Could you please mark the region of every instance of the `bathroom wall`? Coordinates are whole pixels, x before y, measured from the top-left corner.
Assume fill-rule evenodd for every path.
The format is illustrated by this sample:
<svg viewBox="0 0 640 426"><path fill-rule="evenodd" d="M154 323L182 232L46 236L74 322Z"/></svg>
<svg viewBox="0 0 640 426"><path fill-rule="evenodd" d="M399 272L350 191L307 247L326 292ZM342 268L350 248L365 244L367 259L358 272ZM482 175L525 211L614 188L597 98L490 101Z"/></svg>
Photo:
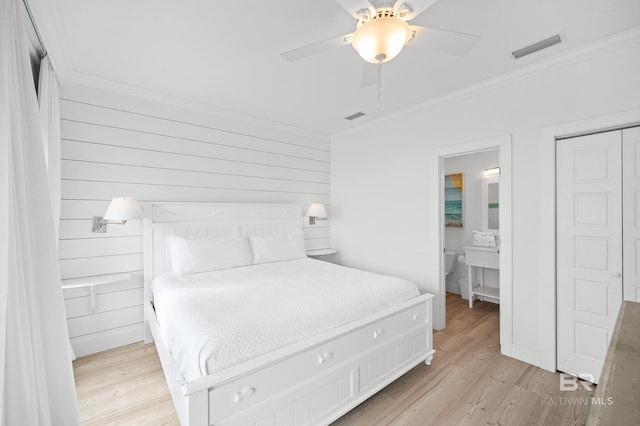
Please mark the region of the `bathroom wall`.
<svg viewBox="0 0 640 426"><path fill-rule="evenodd" d="M446 279L446 287L448 292L460 294L458 279L467 278L467 270L466 265L462 265L457 262L457 257L464 253L463 247L471 245L473 238L473 231L481 231L481 186L484 170L499 165L499 150L487 151L445 158L443 168L445 174L464 172L463 213L463 228L445 227L445 249L457 251L455 272L449 274ZM486 286L498 286L498 271L486 269L484 277Z"/></svg>

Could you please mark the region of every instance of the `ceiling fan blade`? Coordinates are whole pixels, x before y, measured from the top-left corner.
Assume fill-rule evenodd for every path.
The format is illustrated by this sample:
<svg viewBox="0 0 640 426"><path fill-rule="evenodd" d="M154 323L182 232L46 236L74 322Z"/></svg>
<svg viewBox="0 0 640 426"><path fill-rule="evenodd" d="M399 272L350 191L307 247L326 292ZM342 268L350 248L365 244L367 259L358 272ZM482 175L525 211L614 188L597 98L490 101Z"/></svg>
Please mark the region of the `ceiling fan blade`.
<svg viewBox="0 0 640 426"><path fill-rule="evenodd" d="M431 49L445 53L460 56L465 56L482 39L478 36L445 30L418 26L410 26L411 30L415 32L413 37L406 46Z"/></svg>
<svg viewBox="0 0 640 426"><path fill-rule="evenodd" d="M360 86L362 88L376 84L377 84L378 80L378 65L369 63L365 63L363 68Z"/></svg>
<svg viewBox="0 0 640 426"><path fill-rule="evenodd" d="M362 11L369 11L371 17L375 12L375 10L371 4L366 0L336 0L336 2L342 6L345 10L358 20L362 18Z"/></svg>
<svg viewBox="0 0 640 426"><path fill-rule="evenodd" d="M400 17L406 21L408 21L414 18L439 1L440 0L398 0L394 6L394 9L400 10Z"/></svg>
<svg viewBox="0 0 640 426"><path fill-rule="evenodd" d="M289 61L296 61L337 48L352 44L351 43L352 34L347 34L326 40L314 43L298 48L282 53L281 52L281 57Z"/></svg>

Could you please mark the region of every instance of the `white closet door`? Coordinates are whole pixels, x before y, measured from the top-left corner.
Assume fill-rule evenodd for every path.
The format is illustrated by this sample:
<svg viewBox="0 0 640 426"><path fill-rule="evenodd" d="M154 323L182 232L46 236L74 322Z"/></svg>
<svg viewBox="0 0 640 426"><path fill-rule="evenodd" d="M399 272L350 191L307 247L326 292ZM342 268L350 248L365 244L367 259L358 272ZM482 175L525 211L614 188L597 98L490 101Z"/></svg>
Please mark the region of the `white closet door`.
<svg viewBox="0 0 640 426"><path fill-rule="evenodd" d="M640 174L640 127L623 129L623 182L623 219L624 239L623 254L624 252L623 293L624 300L640 302Z"/></svg>
<svg viewBox="0 0 640 426"><path fill-rule="evenodd" d="M622 212L621 130L563 140L557 142L557 358L558 370L587 378L591 375L598 380L622 298Z"/></svg>

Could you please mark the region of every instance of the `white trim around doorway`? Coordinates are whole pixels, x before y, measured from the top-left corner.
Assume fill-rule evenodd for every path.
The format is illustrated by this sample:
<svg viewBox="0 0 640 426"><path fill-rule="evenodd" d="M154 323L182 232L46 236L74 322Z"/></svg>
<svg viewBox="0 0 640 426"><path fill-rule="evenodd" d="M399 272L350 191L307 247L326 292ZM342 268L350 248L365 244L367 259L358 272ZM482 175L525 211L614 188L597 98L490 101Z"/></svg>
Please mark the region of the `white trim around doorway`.
<svg viewBox="0 0 640 426"><path fill-rule="evenodd" d="M500 261L500 335L501 351L503 355L511 356L512 340L512 171L511 134L458 144L434 150L430 163L432 173L438 176L432 176L431 182L437 182L438 188L433 188L432 194L437 194L437 199L432 205L436 210L431 217L435 219L431 226L436 230L437 240L431 243L439 245L435 252L439 252L439 291L434 304L434 329L444 329L446 325L446 286L444 270L444 226L443 159L448 157L490 150L499 149L499 161L501 170L499 195L500 201L500 236L501 240Z"/></svg>

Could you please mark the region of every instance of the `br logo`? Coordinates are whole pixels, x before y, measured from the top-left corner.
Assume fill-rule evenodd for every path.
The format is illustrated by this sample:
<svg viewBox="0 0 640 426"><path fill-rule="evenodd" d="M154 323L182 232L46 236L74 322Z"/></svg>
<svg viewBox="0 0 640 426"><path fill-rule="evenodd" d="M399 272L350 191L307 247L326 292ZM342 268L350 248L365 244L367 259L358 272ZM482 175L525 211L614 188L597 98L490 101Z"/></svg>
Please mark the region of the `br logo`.
<svg viewBox="0 0 640 426"><path fill-rule="evenodd" d="M587 391L593 391L592 385L594 384L595 380L595 375L588 373L580 373L575 375L571 375L562 373L560 375L560 391L569 391L567 392L575 391L582 387Z"/></svg>

